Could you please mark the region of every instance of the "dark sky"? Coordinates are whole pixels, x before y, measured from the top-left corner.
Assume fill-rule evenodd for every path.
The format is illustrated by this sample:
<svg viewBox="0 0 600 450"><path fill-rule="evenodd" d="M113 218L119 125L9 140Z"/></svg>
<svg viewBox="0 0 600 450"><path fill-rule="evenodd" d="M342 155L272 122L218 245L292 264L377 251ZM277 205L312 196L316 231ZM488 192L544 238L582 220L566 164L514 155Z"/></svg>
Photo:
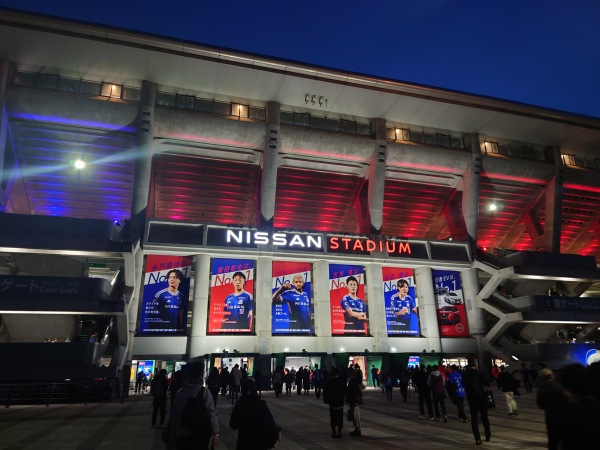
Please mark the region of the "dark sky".
<svg viewBox="0 0 600 450"><path fill-rule="evenodd" d="M186 0L157 1L153 0L96 1L92 0L0 0L2 6L158 34L212 45L299 61L343 70L494 97L600 118L600 2L596 0L327 0Z"/></svg>

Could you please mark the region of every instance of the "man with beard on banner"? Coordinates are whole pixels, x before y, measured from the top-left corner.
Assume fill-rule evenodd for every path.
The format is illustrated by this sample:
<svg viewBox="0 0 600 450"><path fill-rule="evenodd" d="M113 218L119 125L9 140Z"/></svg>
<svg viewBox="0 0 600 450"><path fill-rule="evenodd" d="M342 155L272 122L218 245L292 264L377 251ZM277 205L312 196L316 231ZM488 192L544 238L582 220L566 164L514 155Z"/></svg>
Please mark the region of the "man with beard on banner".
<svg viewBox="0 0 600 450"><path fill-rule="evenodd" d="M304 282L302 275L294 275L292 280L293 286L287 281L274 293L273 298L274 302L282 303L287 310L290 320L290 324L289 328L290 332L311 332L311 308L309 294L303 290Z"/></svg>

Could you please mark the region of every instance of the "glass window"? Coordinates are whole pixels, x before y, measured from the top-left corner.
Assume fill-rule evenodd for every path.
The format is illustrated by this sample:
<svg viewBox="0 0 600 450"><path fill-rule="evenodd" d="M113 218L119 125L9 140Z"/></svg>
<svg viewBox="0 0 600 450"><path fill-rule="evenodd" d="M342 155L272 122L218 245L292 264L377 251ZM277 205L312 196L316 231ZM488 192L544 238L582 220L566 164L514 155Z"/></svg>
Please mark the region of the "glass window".
<svg viewBox="0 0 600 450"><path fill-rule="evenodd" d="M498 146L499 154L506 156L510 156L510 149L509 145L505 144L499 144Z"/></svg>
<svg viewBox="0 0 600 450"><path fill-rule="evenodd" d="M306 113L295 113L294 116L294 124L296 125L309 127L310 125L310 115Z"/></svg>
<svg viewBox="0 0 600 450"><path fill-rule="evenodd" d="M464 148L464 146L463 141L461 137L454 137L454 136L450 138L451 140L451 147L454 148Z"/></svg>
<svg viewBox="0 0 600 450"><path fill-rule="evenodd" d="M59 77L56 75L39 73L36 80L36 86L41 88L52 89L57 89Z"/></svg>
<svg viewBox="0 0 600 450"><path fill-rule="evenodd" d="M286 124L293 125L294 123L294 113L292 112L285 111L281 111L280 116L280 121L282 124Z"/></svg>
<svg viewBox="0 0 600 450"><path fill-rule="evenodd" d="M521 146L517 145L510 145L510 152L511 156L520 157L524 156L523 155Z"/></svg>
<svg viewBox="0 0 600 450"><path fill-rule="evenodd" d="M326 129L332 131L340 131L340 121L337 119L333 119L330 118L326 119Z"/></svg>
<svg viewBox="0 0 600 450"><path fill-rule="evenodd" d="M343 132L356 134L356 122L352 121L345 120L341 119L340 121L341 131Z"/></svg>
<svg viewBox="0 0 600 450"><path fill-rule="evenodd" d="M437 145L449 147L450 145L450 138L448 135L438 134L437 135Z"/></svg>
<svg viewBox="0 0 600 450"><path fill-rule="evenodd" d="M424 143L426 144L433 145L437 145L437 137L435 134L429 133L423 133L424 137Z"/></svg>
<svg viewBox="0 0 600 450"><path fill-rule="evenodd" d="M176 104L176 95L171 93L159 92L157 98L157 105L174 107Z"/></svg>
<svg viewBox="0 0 600 450"><path fill-rule="evenodd" d="M176 106L177 108L186 109L194 109L194 97L190 96L182 95L177 94L176 99Z"/></svg>
<svg viewBox="0 0 600 450"><path fill-rule="evenodd" d="M36 81L37 75L36 73L28 72L17 72L15 78L15 84L30 86L32 86L36 85Z"/></svg>
<svg viewBox="0 0 600 450"><path fill-rule="evenodd" d="M58 89L62 91L75 93L79 93L81 80L77 79L68 78L60 77L58 84Z"/></svg>
<svg viewBox="0 0 600 450"><path fill-rule="evenodd" d="M523 153L523 157L527 158L528 159L533 159L534 154L533 149L534 148L528 147L522 147Z"/></svg>
<svg viewBox="0 0 600 450"><path fill-rule="evenodd" d="M224 115L228 116L231 115L231 104L227 102L221 102L215 101L214 104L214 113L217 114Z"/></svg>
<svg viewBox="0 0 600 450"><path fill-rule="evenodd" d="M213 100L209 99L200 98L196 98L194 102L194 104L195 110L203 112L212 113L213 111Z"/></svg>
<svg viewBox="0 0 600 450"><path fill-rule="evenodd" d="M133 101L140 101L141 95L141 90L137 88L127 87L123 87L123 99Z"/></svg>
<svg viewBox="0 0 600 450"><path fill-rule="evenodd" d="M370 124L368 123L356 123L356 130L357 134L368 136L372 135L371 134Z"/></svg>
<svg viewBox="0 0 600 450"><path fill-rule="evenodd" d="M264 121L265 119L265 108L255 107L250 106L248 109L248 117L255 120L259 120Z"/></svg>
<svg viewBox="0 0 600 450"><path fill-rule="evenodd" d="M423 141L423 136L422 132L421 132L410 130L410 141L417 143L422 143Z"/></svg>
<svg viewBox="0 0 600 450"><path fill-rule="evenodd" d="M327 119L323 117L314 116L310 116L310 126L313 128L323 129L327 129Z"/></svg>
<svg viewBox="0 0 600 450"><path fill-rule="evenodd" d="M98 95L100 94L101 84L97 82L82 80L80 86L80 93L84 94L93 95Z"/></svg>

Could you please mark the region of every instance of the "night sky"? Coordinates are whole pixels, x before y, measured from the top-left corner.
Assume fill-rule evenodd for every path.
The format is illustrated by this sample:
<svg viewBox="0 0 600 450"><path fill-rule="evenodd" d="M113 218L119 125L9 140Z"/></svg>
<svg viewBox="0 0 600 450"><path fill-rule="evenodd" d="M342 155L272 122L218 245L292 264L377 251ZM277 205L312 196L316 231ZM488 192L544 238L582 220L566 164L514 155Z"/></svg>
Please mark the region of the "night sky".
<svg viewBox="0 0 600 450"><path fill-rule="evenodd" d="M395 0L318 0L254 0L123 1L47 0L0 0L1 6L162 35L222 47L303 62L337 69L509 100L600 118L600 2L593 0Z"/></svg>

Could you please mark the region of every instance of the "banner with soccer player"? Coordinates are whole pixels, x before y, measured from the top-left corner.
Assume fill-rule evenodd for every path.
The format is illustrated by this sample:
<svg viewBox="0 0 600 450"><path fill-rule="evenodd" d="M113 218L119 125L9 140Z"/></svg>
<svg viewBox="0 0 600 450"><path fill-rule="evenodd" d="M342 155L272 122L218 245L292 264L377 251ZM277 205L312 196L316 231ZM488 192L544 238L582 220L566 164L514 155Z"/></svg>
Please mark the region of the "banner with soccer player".
<svg viewBox="0 0 600 450"><path fill-rule="evenodd" d="M456 271L438 270L432 270L433 281L434 285L434 294L436 298L436 304L438 321L441 337L463 337L469 335L463 294L460 273Z"/></svg>
<svg viewBox="0 0 600 450"><path fill-rule="evenodd" d="M273 261L272 266L272 335L279 335L293 334L312 335L311 273L311 264L305 262Z"/></svg>
<svg viewBox="0 0 600 450"><path fill-rule="evenodd" d="M186 331L190 284L190 279L193 257L189 256L148 255L146 261L143 292L138 331L139 335L165 334L174 335L185 335Z"/></svg>
<svg viewBox="0 0 600 450"><path fill-rule="evenodd" d="M211 279L209 298L208 333L249 333L253 331L254 264L254 260L212 258Z"/></svg>
<svg viewBox="0 0 600 450"><path fill-rule="evenodd" d="M365 274L363 266L333 264L329 264L329 271L330 297L330 308L332 335L357 335L364 336L368 335L368 315L364 289L364 280Z"/></svg>
<svg viewBox="0 0 600 450"><path fill-rule="evenodd" d="M386 319L386 324L388 336L420 336L418 309L415 292L414 273L412 269L387 267L382 267L383 288Z"/></svg>

